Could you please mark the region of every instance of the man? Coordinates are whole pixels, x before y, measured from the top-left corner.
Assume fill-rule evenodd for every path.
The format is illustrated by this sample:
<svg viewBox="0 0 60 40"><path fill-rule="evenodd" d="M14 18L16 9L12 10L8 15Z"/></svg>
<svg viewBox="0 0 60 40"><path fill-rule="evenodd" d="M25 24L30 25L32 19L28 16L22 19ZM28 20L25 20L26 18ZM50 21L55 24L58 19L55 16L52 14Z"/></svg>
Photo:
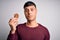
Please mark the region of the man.
<svg viewBox="0 0 60 40"><path fill-rule="evenodd" d="M37 14L37 8L36 8L36 5L33 2L29 1L25 3L25 5L24 5L24 13L27 20L27 21L26 23L20 24L19 25L16 24L18 23L18 14L14 16L15 17L9 20L9 25L10 25L11 30L8 36L7 40L50 40L50 36L48 31L47 28L46 28L40 24L36 22L36 14ZM17 25L17 26L16 25Z"/></svg>

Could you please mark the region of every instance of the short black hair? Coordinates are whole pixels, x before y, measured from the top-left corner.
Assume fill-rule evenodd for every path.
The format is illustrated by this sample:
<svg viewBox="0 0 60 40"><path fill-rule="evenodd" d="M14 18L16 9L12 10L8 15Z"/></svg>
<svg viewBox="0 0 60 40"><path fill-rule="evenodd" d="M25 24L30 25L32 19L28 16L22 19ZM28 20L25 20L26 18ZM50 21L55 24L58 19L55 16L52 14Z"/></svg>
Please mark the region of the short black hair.
<svg viewBox="0 0 60 40"><path fill-rule="evenodd" d="M24 5L23 9L24 8L29 6L33 6L32 5L36 8L36 4L35 3L31 1L27 1Z"/></svg>

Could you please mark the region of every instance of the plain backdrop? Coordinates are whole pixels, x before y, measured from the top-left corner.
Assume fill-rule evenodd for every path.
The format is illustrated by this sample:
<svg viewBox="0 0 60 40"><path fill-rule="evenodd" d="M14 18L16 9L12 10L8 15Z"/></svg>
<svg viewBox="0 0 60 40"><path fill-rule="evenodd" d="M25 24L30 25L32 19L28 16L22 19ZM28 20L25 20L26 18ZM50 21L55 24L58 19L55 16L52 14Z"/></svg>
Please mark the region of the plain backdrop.
<svg viewBox="0 0 60 40"><path fill-rule="evenodd" d="M32 1L36 4L38 12L37 13L37 22L43 25L49 30L50 34L50 40L60 40L60 0L31 0ZM19 24L22 23L26 22L26 19L24 15L24 11L23 7L25 2L30 1L30 0L0 0L0 40L6 40L10 30L10 28L8 24L9 19L13 17L13 14L17 12L20 16L19 17Z"/></svg>

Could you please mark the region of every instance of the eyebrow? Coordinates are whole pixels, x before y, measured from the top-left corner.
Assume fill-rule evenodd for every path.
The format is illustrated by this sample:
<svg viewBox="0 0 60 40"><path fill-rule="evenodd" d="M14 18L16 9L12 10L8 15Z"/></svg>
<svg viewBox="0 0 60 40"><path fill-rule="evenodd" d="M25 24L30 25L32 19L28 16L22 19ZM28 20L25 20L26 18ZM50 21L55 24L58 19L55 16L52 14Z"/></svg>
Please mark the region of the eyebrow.
<svg viewBox="0 0 60 40"><path fill-rule="evenodd" d="M27 9L29 8L24 8ZM31 9L33 9L32 7Z"/></svg>

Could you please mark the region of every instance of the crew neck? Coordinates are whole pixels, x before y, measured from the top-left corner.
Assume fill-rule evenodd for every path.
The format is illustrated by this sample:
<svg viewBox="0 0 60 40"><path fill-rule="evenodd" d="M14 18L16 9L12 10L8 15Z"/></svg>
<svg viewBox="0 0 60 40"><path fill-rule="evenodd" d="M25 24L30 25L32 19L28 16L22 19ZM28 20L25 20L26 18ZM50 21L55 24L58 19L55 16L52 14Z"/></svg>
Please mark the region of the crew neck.
<svg viewBox="0 0 60 40"><path fill-rule="evenodd" d="M39 27L39 22L38 24L37 22L38 26L34 27L29 27L25 24L27 23L24 23L26 28L34 29Z"/></svg>

